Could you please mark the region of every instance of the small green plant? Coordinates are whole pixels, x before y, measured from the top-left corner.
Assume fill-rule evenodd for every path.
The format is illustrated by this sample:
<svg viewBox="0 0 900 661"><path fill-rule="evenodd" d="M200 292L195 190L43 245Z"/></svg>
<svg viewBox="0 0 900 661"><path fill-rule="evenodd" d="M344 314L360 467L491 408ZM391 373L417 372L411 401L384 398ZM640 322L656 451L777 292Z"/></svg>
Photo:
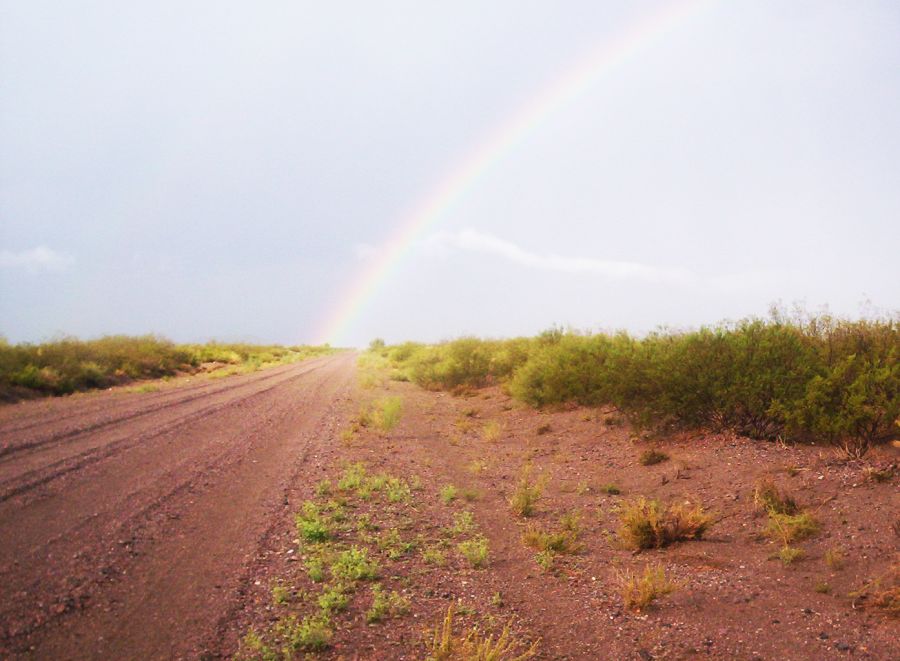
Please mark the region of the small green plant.
<svg viewBox="0 0 900 661"><path fill-rule="evenodd" d="M377 577L379 568L377 561L368 559L368 549L353 546L338 555L331 567L331 572L335 579L348 581L373 580Z"/></svg>
<svg viewBox="0 0 900 661"><path fill-rule="evenodd" d="M328 521L321 513L317 504L312 501L305 501L301 512L296 515L295 520L298 533L302 539L308 542L322 542L330 538L331 533Z"/></svg>
<svg viewBox="0 0 900 661"><path fill-rule="evenodd" d="M373 602L366 614L366 622L370 624L376 623L381 621L388 617L397 617L407 613L409 609L409 600L404 597L395 591L385 592L380 585L376 584L372 586Z"/></svg>
<svg viewBox="0 0 900 661"><path fill-rule="evenodd" d="M290 589L280 583L276 583L272 588L272 597L274 605L282 605L288 603L291 598L291 593Z"/></svg>
<svg viewBox="0 0 900 661"><path fill-rule="evenodd" d="M815 592L822 594L828 594L832 591L830 585L826 582L818 582L814 588Z"/></svg>
<svg viewBox="0 0 900 661"><path fill-rule="evenodd" d="M442 567L446 564L446 557L442 550L436 547L427 547L422 549L421 555L424 562L431 565Z"/></svg>
<svg viewBox="0 0 900 661"><path fill-rule="evenodd" d="M509 499L509 503L512 510L517 516L526 517L533 515L537 501L540 499L543 491L543 486L541 482L530 482L530 467L526 467L522 472L513 492Z"/></svg>
<svg viewBox="0 0 900 661"><path fill-rule="evenodd" d="M415 541L403 541L397 529L393 528L388 531L379 537L377 541L378 546L387 554L389 559L395 560L409 553L415 549L417 545Z"/></svg>
<svg viewBox="0 0 900 661"><path fill-rule="evenodd" d="M305 565L309 578L314 582L318 583L325 580L325 561L322 555L314 555L306 559Z"/></svg>
<svg viewBox="0 0 900 661"><path fill-rule="evenodd" d="M712 518L701 506L688 503L675 503L664 509L658 501L641 497L634 501L623 505L619 513L620 525L618 535L622 543L627 547L636 549L659 548L679 541L699 539L712 523Z"/></svg>
<svg viewBox="0 0 900 661"><path fill-rule="evenodd" d="M678 586L667 578L664 569L661 565L652 566L647 564L641 574L626 572L621 572L617 575L621 594L626 608L637 611L641 611L647 608L658 598L674 591Z"/></svg>
<svg viewBox="0 0 900 661"><path fill-rule="evenodd" d="M394 503L406 502L410 500L411 496L411 489L409 484L402 479L391 477L386 484L386 495L389 502Z"/></svg>
<svg viewBox="0 0 900 661"><path fill-rule="evenodd" d="M446 485L440 489L440 497L446 506L450 504L457 499L458 493L456 487L452 485Z"/></svg>
<svg viewBox="0 0 900 661"><path fill-rule="evenodd" d="M457 549L460 553L473 568L480 569L487 566L489 559L489 553L488 542L486 538L480 535L476 537L457 544Z"/></svg>
<svg viewBox="0 0 900 661"><path fill-rule="evenodd" d="M380 400L376 404L376 410L373 416L376 426L383 432L390 432L399 422L402 411L402 399L399 397L388 397Z"/></svg>
<svg viewBox="0 0 900 661"><path fill-rule="evenodd" d="M299 622L295 616L290 616L277 623L275 628L280 637L286 640L288 649L294 651L319 651L328 647L333 636L329 618L324 614L304 618Z"/></svg>
<svg viewBox="0 0 900 661"><path fill-rule="evenodd" d="M482 430L482 438L488 442L493 442L499 439L502 431L502 428L499 422L493 420L486 422Z"/></svg>
<svg viewBox="0 0 900 661"><path fill-rule="evenodd" d="M548 573L553 571L554 567L555 553L551 550L547 549L541 551L535 555L535 560L542 569Z"/></svg>
<svg viewBox="0 0 900 661"><path fill-rule="evenodd" d="M332 487L330 480L324 479L317 484L316 489L316 494L320 497L326 498L331 495Z"/></svg>
<svg viewBox="0 0 900 661"><path fill-rule="evenodd" d="M326 588L318 598L317 602L323 614L329 614L346 610L349 600L346 587L340 584L332 584Z"/></svg>
<svg viewBox="0 0 900 661"><path fill-rule="evenodd" d="M469 511L463 511L454 514L453 519L453 526L448 530L452 536L464 535L475 528L474 515Z"/></svg>
<svg viewBox="0 0 900 661"><path fill-rule="evenodd" d="M669 456L665 453L655 449L648 449L641 453L639 459L639 463L644 466L649 466L664 462L669 459Z"/></svg>
<svg viewBox="0 0 900 661"><path fill-rule="evenodd" d="M617 495L621 494L620 488L614 484L609 484L604 485L600 489L600 491L609 495Z"/></svg>
<svg viewBox="0 0 900 661"><path fill-rule="evenodd" d="M337 484L338 489L342 491L354 491L363 486L366 476L366 471L365 467L362 463L358 462L347 466Z"/></svg>

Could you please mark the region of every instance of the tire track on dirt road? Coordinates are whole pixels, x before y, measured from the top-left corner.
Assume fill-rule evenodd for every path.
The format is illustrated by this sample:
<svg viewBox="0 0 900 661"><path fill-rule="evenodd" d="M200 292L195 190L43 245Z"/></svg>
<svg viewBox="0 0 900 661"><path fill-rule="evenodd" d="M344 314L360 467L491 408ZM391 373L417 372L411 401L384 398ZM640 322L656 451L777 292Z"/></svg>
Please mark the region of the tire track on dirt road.
<svg viewBox="0 0 900 661"><path fill-rule="evenodd" d="M279 506L291 475L303 475L304 456L314 448L329 441L346 403L354 372L354 354L343 354L307 363L279 368L279 378L247 379L247 389L231 389L214 406L202 406L202 415L173 419L166 409L147 414L142 419L158 425L155 433L137 430L132 443L45 484L40 494L31 493L0 502L0 538L5 540L0 556L0 652L37 658L176 658L190 655L239 598L237 587L242 570ZM117 434L106 433L109 443L123 442L128 428L141 426L134 420L116 425Z"/></svg>

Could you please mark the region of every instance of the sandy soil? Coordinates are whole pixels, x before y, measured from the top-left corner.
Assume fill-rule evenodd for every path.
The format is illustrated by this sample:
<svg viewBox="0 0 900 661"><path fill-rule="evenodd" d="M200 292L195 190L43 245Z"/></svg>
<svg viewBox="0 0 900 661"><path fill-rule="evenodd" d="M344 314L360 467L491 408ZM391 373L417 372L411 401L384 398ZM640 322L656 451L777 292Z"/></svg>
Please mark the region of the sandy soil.
<svg viewBox="0 0 900 661"><path fill-rule="evenodd" d="M364 618L374 599L368 584L354 590L346 610L334 613L332 644L315 659L422 659L428 654L428 635L452 604L459 632L473 625L497 634L507 624L520 650L538 639L541 659L899 659L898 622L848 594L886 571L898 558L899 478L880 483L866 478L862 465L839 461L829 448L779 446L725 435L695 434L648 440L639 438L607 411L580 408L547 413L525 409L493 387L464 398L424 391L411 384L387 381L364 389L354 375L355 356L346 354L227 379L201 380L153 393L110 392L0 408L0 656L19 658L222 658L250 652L240 641L250 629L264 634L285 618L313 614L323 586L307 576L308 548L299 543L293 517L305 500L336 504L344 515L335 542L367 548L380 565L379 585L402 596L409 609L372 624ZM717 521L703 539L636 554L615 541L620 504L638 496L703 503ZM788 567L771 557L778 547L760 534L766 518L753 508L753 486L766 477L791 493L820 521L820 533L796 544L806 555ZM659 562L679 588L641 613L623 608L617 575ZM556 557L548 571L521 539L527 525L556 530L563 514L580 512L582 551ZM395 503L379 492L362 496L336 486L350 462L362 462L369 475L396 476L412 489ZM403 415L390 433L370 428L344 433L361 407L386 396L403 397ZM533 518L513 515L507 501L525 465L545 486ZM475 570L458 553L459 542L485 536L490 552L488 566ZM669 453L669 461L642 467L636 459L649 446ZM472 512L474 525L463 533L451 531L463 512ZM890 447L871 458L881 468L898 460ZM845 561L838 569L824 562L828 550L840 550ZM457 497L446 503L438 493L448 484L457 487Z"/></svg>

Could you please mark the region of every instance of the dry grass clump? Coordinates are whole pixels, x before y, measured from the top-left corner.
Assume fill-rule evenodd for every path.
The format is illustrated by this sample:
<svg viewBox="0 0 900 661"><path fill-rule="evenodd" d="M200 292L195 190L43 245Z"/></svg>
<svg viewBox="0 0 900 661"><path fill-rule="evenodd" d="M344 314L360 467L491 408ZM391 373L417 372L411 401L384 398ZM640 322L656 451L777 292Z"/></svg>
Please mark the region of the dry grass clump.
<svg viewBox="0 0 900 661"><path fill-rule="evenodd" d="M625 607L632 610L640 611L648 607L658 598L674 591L679 586L666 577L664 568L660 565L652 566L648 564L644 569L642 574L627 572L618 572L617 577L620 591Z"/></svg>
<svg viewBox="0 0 900 661"><path fill-rule="evenodd" d="M900 617L900 561L894 563L886 573L870 582L850 595L855 601L861 601L867 606L878 609L894 617Z"/></svg>
<svg viewBox="0 0 900 661"><path fill-rule="evenodd" d="M512 510L517 516L524 517L531 516L534 512L536 504L543 492L543 483L539 480L533 483L530 479L531 470L530 466L526 466L522 471L520 478L516 485L515 489L509 499L509 503Z"/></svg>
<svg viewBox="0 0 900 661"><path fill-rule="evenodd" d="M499 439L501 434L502 428L499 422L493 420L487 422L482 429L482 438L488 442L493 442Z"/></svg>
<svg viewBox="0 0 900 661"><path fill-rule="evenodd" d="M818 523L807 511L792 515L770 512L768 522L763 534L774 540L781 542L783 546L788 546L792 542L808 538L816 533L820 527Z"/></svg>
<svg viewBox="0 0 900 661"><path fill-rule="evenodd" d="M644 466L654 465L665 461L669 459L669 457L666 453L653 449L647 449L639 456L639 463Z"/></svg>
<svg viewBox="0 0 900 661"><path fill-rule="evenodd" d="M623 504L619 514L620 524L618 535L625 546L635 549L660 548L679 541L699 539L712 523L712 518L702 506L689 503L675 503L664 509L659 502L641 497L634 501Z"/></svg>
<svg viewBox="0 0 900 661"><path fill-rule="evenodd" d="M539 640L529 644L516 638L513 634L509 625L505 626L497 638L483 633L477 627L473 627L465 634L454 634L453 627L454 606L450 606L442 622L436 626L429 642L428 661L524 661L537 655Z"/></svg>
<svg viewBox="0 0 900 661"><path fill-rule="evenodd" d="M843 569L845 562L845 557L843 551L838 548L831 548L826 551L824 555L824 561L829 568L835 571Z"/></svg>
<svg viewBox="0 0 900 661"><path fill-rule="evenodd" d="M793 515L798 513L800 509L793 497L781 490L770 480L764 480L757 483L754 490L754 504L758 510L781 515Z"/></svg>
<svg viewBox="0 0 900 661"><path fill-rule="evenodd" d="M563 516L561 520L561 530L554 532L545 531L534 525L529 525L522 536L522 542L527 546L541 552L568 554L576 554L582 550L583 545L579 540L581 531L580 526L580 517L577 512Z"/></svg>

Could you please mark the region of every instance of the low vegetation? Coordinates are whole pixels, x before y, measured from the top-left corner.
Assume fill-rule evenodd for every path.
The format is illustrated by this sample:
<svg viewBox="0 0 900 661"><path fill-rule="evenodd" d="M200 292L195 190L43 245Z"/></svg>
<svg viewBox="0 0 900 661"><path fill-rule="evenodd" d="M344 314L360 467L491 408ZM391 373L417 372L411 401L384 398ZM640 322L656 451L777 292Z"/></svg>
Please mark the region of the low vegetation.
<svg viewBox="0 0 900 661"><path fill-rule="evenodd" d="M517 640L508 624L496 638L485 633L476 626L461 634L454 632L454 610L452 605L441 623L436 626L430 638L427 661L524 661L537 655L539 640L530 644Z"/></svg>
<svg viewBox="0 0 900 661"><path fill-rule="evenodd" d="M617 579L625 608L640 612L646 609L657 599L674 591L678 586L667 578L664 568L660 565L646 565L642 573L622 572L617 572Z"/></svg>
<svg viewBox="0 0 900 661"><path fill-rule="evenodd" d="M641 549L660 548L676 542L699 539L712 523L712 517L699 505L688 503L674 503L665 508L657 500L649 500L642 497L622 505L619 514L620 525L617 536L626 548Z"/></svg>
<svg viewBox="0 0 900 661"><path fill-rule="evenodd" d="M536 407L573 402L588 406L610 405L637 425L699 427L730 430L757 439L831 442L850 458L862 458L871 446L900 438L900 320L897 315L853 321L801 313L791 316L775 309L767 320L756 318L683 332L660 331L639 339L625 333L584 335L553 329L536 337L496 341L468 337L435 345L409 343L376 348L379 355L422 387L459 392L501 382L515 398ZM617 415L607 417L607 425L619 422Z"/></svg>
<svg viewBox="0 0 900 661"><path fill-rule="evenodd" d="M335 351L327 346L291 346L211 343L179 345L159 336L141 336L109 336L94 340L80 340L68 337L39 344L9 344L0 338L0 396L6 399L44 395L60 395L121 384L136 380L172 376L181 372L193 372L206 363L228 368L223 373L244 372L327 354Z"/></svg>

